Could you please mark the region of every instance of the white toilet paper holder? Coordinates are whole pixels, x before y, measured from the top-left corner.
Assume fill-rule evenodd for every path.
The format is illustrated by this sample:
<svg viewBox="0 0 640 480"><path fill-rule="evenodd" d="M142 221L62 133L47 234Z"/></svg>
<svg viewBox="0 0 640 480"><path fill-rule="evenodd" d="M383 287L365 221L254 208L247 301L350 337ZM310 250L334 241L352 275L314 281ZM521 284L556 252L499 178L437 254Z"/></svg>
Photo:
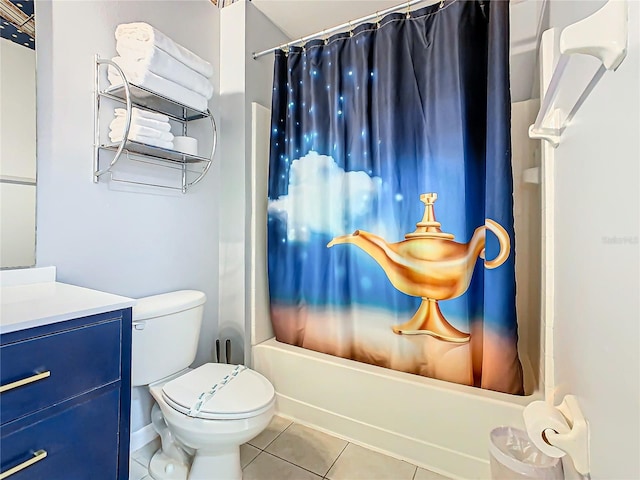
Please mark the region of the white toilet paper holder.
<svg viewBox="0 0 640 480"><path fill-rule="evenodd" d="M560 411L565 418L570 428L570 432L562 434L558 433L552 429L547 429L543 431L542 436L545 442L564 451L570 456L573 461L575 469L584 476L590 472L589 461L589 438L588 425L583 415L576 398L574 395L566 395L560 405L554 407Z"/></svg>

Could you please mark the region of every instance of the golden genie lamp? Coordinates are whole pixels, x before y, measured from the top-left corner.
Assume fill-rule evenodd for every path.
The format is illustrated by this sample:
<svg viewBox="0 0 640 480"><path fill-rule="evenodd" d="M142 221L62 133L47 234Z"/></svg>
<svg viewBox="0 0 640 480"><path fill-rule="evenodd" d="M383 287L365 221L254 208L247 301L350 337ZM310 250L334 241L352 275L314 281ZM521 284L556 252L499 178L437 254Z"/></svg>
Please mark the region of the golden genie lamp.
<svg viewBox="0 0 640 480"><path fill-rule="evenodd" d="M420 199L425 205L424 215L414 232L406 234L404 241L389 244L383 238L368 232L356 230L353 234L335 237L326 247L330 247L340 244L352 244L364 250L382 267L393 286L405 294L422 298L421 305L411 319L403 324L394 326L393 330L396 334L417 335L429 335L448 342L464 343L469 341L470 334L459 331L448 322L440 311L438 301L456 298L465 293L470 284L477 258L484 258L486 230L492 231L498 238L501 248L495 259L483 262L486 269L497 268L506 261L510 253L510 238L505 229L495 221L486 218L486 224L476 228L470 241L466 244L454 242L454 234L442 232L440 223L435 220L434 205L437 198L437 193L429 193L420 195Z"/></svg>

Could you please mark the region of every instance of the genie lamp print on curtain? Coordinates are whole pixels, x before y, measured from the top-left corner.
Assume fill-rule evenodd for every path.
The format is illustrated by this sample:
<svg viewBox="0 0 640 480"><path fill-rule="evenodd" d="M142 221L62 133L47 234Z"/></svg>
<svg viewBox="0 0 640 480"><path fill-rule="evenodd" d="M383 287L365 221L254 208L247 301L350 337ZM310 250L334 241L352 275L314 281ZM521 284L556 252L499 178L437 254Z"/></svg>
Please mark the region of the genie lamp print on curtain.
<svg viewBox="0 0 640 480"><path fill-rule="evenodd" d="M383 269L389 280L395 288L409 295L423 298L419 308L410 320L402 324L391 328L396 334L431 335L444 341L462 343L469 341L470 335L459 331L444 318L438 305L438 300L457 298L468 290L478 257L484 258L485 232L489 228L499 239L501 249L496 258L490 261L484 261L485 268L495 268L503 264L509 256L510 248L510 239L505 229L492 220L486 218L486 225L476 228L469 243L455 243L453 234L442 232L440 223L435 220L434 204L438 194L430 193L419 196L425 206L425 212L422 221L416 224L416 231L405 234L405 240L391 244L374 234L358 230L352 234L334 238L327 246L347 243L355 245L369 254Z"/></svg>

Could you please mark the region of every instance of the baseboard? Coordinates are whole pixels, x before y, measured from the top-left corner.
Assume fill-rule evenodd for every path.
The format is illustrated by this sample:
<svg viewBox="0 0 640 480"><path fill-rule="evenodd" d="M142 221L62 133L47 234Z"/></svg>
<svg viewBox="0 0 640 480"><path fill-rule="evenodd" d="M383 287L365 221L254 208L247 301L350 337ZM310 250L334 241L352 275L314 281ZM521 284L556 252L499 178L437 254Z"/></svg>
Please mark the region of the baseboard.
<svg viewBox="0 0 640 480"><path fill-rule="evenodd" d="M138 450L154 440L158 435L154 428L152 424L149 424L131 433L130 446L130 452L134 452Z"/></svg>
<svg viewBox="0 0 640 480"><path fill-rule="evenodd" d="M277 394L277 414L283 416L351 442L373 450L411 463L453 479L486 479L490 478L490 469L489 462L485 459L478 458L432 444L394 432L355 420L281 394Z"/></svg>

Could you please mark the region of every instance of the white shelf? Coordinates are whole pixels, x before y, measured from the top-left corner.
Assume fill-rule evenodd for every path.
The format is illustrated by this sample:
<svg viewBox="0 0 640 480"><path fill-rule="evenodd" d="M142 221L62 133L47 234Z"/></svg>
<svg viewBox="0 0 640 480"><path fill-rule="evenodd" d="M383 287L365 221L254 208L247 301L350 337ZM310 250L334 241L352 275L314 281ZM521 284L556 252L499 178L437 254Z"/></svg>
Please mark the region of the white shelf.
<svg viewBox="0 0 640 480"><path fill-rule="evenodd" d="M173 100L132 83L129 83L132 104L139 107L165 114L178 121L190 121L208 117L210 114L179 103ZM109 87L98 94L105 97L116 99L124 103L126 102L126 89L124 84Z"/></svg>
<svg viewBox="0 0 640 480"><path fill-rule="evenodd" d="M559 145L563 131L571 121L607 70L615 71L626 57L628 37L628 9L626 0L609 0L602 8L587 18L566 27L560 34L560 55L547 89L541 103L541 107L534 124L529 127L529 138L545 140L555 147ZM570 56L577 54L589 55L596 58L602 63L567 114L562 119L562 113L552 107L563 84L562 79L569 63Z"/></svg>
<svg viewBox="0 0 640 480"><path fill-rule="evenodd" d="M130 140L126 140L123 150L131 154L142 155L148 157L152 157L158 160L174 163L208 163L212 162L209 158L154 146ZM102 149L113 151L117 151L121 144L120 141L116 143L103 144L99 146Z"/></svg>

